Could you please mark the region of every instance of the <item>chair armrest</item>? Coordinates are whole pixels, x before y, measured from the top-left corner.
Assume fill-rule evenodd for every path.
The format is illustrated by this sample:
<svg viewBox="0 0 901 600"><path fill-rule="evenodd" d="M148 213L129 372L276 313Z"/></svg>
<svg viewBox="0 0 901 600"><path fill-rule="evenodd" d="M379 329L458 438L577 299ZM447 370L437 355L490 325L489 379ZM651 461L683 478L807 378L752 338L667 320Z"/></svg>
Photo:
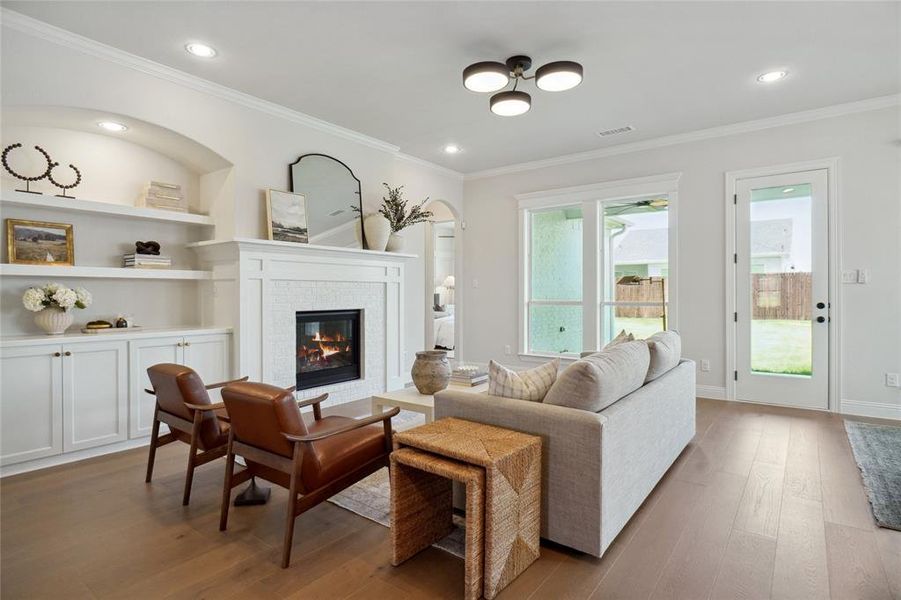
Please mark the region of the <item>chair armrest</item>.
<svg viewBox="0 0 901 600"><path fill-rule="evenodd" d="M156 394L155 390L145 388L144 391L149 394L155 396L156 396Z"/></svg>
<svg viewBox="0 0 901 600"><path fill-rule="evenodd" d="M329 395L328 393L325 393L313 398L297 401L298 408L302 408L307 406L319 404L327 399Z"/></svg>
<svg viewBox="0 0 901 600"><path fill-rule="evenodd" d="M300 436L291 434L283 433L283 436L290 441L295 442L313 442L361 428L366 426L385 421L389 421L400 412L400 408L396 407L389 411L363 419L356 420L352 423L342 427L329 431L316 434L311 434Z"/></svg>
<svg viewBox="0 0 901 600"><path fill-rule="evenodd" d="M216 383L214 384L205 385L205 389L208 390L220 388L230 384L235 383L246 381L249 379L249 376L245 376L238 379Z"/></svg>
<svg viewBox="0 0 901 600"><path fill-rule="evenodd" d="M188 403L185 403L185 406L191 410L198 411L212 411L221 409L225 409L225 404L221 402L213 404L205 405L200 405Z"/></svg>

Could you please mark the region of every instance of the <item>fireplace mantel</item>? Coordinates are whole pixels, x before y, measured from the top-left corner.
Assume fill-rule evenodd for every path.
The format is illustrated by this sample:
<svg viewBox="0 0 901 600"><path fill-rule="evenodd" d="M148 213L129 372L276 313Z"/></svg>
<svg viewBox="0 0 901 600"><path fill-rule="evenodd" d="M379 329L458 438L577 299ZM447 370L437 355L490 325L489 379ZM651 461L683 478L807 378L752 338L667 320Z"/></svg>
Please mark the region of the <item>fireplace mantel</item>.
<svg viewBox="0 0 901 600"><path fill-rule="evenodd" d="M294 324L296 311L361 309L364 313L363 377L359 380L304 390L297 395L304 397L330 392L330 404L344 403L384 391L402 388L407 378L404 372L404 264L415 255L241 238L229 240L198 242L189 246L196 252L204 268L212 272L210 281L197 284L207 287L203 309L205 322L233 327L237 370L252 380L288 387L296 383Z"/></svg>

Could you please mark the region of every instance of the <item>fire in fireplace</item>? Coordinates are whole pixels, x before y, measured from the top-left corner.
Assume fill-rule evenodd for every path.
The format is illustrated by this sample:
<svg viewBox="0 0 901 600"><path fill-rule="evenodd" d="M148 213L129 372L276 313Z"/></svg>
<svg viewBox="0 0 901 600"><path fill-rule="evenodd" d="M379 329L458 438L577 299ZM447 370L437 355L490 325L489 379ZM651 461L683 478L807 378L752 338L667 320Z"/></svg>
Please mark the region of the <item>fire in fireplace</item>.
<svg viewBox="0 0 901 600"><path fill-rule="evenodd" d="M360 310L343 310L341 311L304 311L296 313L296 386L298 390L306 389L360 378Z"/></svg>

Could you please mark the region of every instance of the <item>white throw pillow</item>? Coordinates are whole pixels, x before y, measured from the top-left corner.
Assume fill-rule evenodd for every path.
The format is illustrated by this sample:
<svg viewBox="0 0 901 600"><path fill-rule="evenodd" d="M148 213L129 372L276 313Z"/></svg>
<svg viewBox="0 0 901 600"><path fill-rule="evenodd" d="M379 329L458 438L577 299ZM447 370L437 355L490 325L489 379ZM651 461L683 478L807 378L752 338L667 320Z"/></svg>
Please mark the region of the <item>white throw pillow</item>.
<svg viewBox="0 0 901 600"><path fill-rule="evenodd" d="M556 380L559 364L559 359L555 359L549 362L528 370L516 372L501 365L492 360L489 365L489 394L508 398L540 402L545 396Z"/></svg>
<svg viewBox="0 0 901 600"><path fill-rule="evenodd" d="M604 347L604 349L610 348L616 345L626 342L634 341L634 336L631 332L627 333L623 328L620 333L607 344Z"/></svg>
<svg viewBox="0 0 901 600"><path fill-rule="evenodd" d="M564 370L544 399L544 403L595 412L602 410L641 387L648 371L649 357L649 347L643 340L621 343L575 362Z"/></svg>
<svg viewBox="0 0 901 600"><path fill-rule="evenodd" d="M678 365L681 358L681 338L676 331L669 330L656 333L645 340L650 352L650 362L645 381L647 383L656 379Z"/></svg>

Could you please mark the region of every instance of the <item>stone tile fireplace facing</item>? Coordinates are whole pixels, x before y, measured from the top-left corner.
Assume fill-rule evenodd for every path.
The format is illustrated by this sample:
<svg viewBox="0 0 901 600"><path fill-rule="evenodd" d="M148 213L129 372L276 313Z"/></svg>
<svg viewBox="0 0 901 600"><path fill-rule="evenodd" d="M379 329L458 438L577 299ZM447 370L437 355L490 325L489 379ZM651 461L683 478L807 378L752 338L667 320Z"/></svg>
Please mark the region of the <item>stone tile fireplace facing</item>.
<svg viewBox="0 0 901 600"><path fill-rule="evenodd" d="M345 403L403 387L408 375L404 366L404 266L411 255L262 240L237 239L194 243L190 245L197 253L203 268L213 271L203 308L205 324L221 324L234 328L235 375L286 387L298 385L297 397L302 400L328 391L329 397L324 406ZM312 374L349 357L345 349L336 354L335 348L320 346L313 330L305 345L317 352L305 357L305 372L298 375L298 313L356 311L359 315L356 339L358 373L336 367L329 381L316 381ZM329 359L323 364L314 365L321 359Z"/></svg>
<svg viewBox="0 0 901 600"><path fill-rule="evenodd" d="M359 379L361 375L361 348L364 344L360 328L361 310L340 310L336 311L296 311L296 389L301 390Z"/></svg>

